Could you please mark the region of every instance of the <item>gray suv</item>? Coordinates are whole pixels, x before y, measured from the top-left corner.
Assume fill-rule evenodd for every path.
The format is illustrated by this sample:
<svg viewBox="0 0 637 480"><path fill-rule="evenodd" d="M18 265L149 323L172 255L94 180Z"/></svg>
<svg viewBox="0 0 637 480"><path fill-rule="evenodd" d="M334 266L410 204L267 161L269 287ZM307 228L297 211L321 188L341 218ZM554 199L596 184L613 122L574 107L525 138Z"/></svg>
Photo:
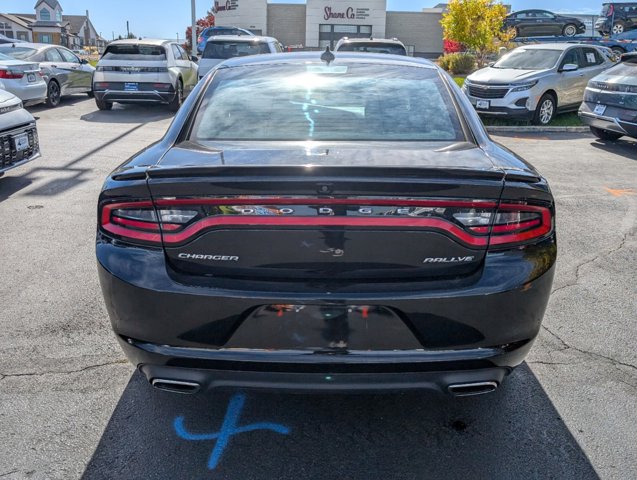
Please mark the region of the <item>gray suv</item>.
<svg viewBox="0 0 637 480"><path fill-rule="evenodd" d="M467 77L462 89L480 115L495 117L507 117L520 120L529 120L536 124L545 125L551 122L557 112L577 110L582 100L586 85L589 80L615 63L599 46L564 43L551 43L539 45L529 45L516 48L488 67L477 71Z"/></svg>

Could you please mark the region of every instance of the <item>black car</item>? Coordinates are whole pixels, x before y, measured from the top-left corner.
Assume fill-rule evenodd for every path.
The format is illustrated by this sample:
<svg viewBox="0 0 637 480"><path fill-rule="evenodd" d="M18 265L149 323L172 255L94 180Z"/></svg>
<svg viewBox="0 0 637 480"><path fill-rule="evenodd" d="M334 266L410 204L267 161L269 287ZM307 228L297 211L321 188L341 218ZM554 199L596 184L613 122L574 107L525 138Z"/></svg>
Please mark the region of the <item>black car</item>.
<svg viewBox="0 0 637 480"><path fill-rule="evenodd" d="M379 54L306 52L237 58L225 61L204 78L185 102L163 139L132 157L109 175L99 197L96 251L100 281L113 328L127 356L157 388L185 393L216 387L255 387L314 391L432 389L462 396L494 391L515 366L522 362L537 337L552 285L556 255L555 204L547 182L531 165L490 139L470 103L444 71L425 59Z"/></svg>
<svg viewBox="0 0 637 480"><path fill-rule="evenodd" d="M637 27L637 2L631 2L629 3L604 3L599 17L594 26L595 30L601 35L616 35Z"/></svg>
<svg viewBox="0 0 637 480"><path fill-rule="evenodd" d="M58 106L63 96L81 93L93 96L92 81L95 68L89 64L87 60L81 59L69 49L58 45L31 43L5 44L0 45L0 52L17 59L38 62L47 84L47 95L46 104L49 108Z"/></svg>
<svg viewBox="0 0 637 480"><path fill-rule="evenodd" d="M585 91L584 100L579 109L579 115L583 122L589 125L592 133L602 140L613 141L626 135L637 139L637 52L622 54L621 62L590 80Z"/></svg>
<svg viewBox="0 0 637 480"><path fill-rule="evenodd" d="M586 28L585 24L577 18L564 16L553 13L549 11L533 9L535 10L523 10L512 13L507 16L504 25L504 29L514 28L516 32L516 37L549 36L564 36L571 37L585 32Z"/></svg>

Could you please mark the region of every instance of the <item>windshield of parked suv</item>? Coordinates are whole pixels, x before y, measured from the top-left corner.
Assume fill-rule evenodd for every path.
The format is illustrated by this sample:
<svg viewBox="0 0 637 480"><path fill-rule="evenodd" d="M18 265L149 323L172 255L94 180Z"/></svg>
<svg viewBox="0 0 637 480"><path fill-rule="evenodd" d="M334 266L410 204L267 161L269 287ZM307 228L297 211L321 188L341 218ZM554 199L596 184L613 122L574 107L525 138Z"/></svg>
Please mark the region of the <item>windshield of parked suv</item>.
<svg viewBox="0 0 637 480"><path fill-rule="evenodd" d="M550 69L554 67L560 57L562 50L540 49L531 49L517 48L503 57L494 64L492 68L500 68L534 70Z"/></svg>
<svg viewBox="0 0 637 480"><path fill-rule="evenodd" d="M215 59L227 59L236 57L270 53L270 50L267 42L248 42L226 41L216 41L208 41L203 53L202 58Z"/></svg>
<svg viewBox="0 0 637 480"><path fill-rule="evenodd" d="M158 61L167 60L164 46L132 44L118 44L116 45L110 45L107 47L102 59L109 60L150 61Z"/></svg>
<svg viewBox="0 0 637 480"><path fill-rule="evenodd" d="M0 53L4 54L12 59L26 59L37 53L36 49L24 47L12 47L11 44L6 44L0 47Z"/></svg>
<svg viewBox="0 0 637 480"><path fill-rule="evenodd" d="M246 66L218 70L197 113L191 139L195 141L222 140L270 140L293 141L317 140L332 141L362 140L373 141L461 141L465 139L454 104L437 70L428 68L357 64L306 64L298 64Z"/></svg>
<svg viewBox="0 0 637 480"><path fill-rule="evenodd" d="M406 55L406 51L405 48L398 44L386 43L386 44L375 42L366 43L362 42L355 42L350 43L344 43L339 47L339 51L361 52L390 54L401 55Z"/></svg>

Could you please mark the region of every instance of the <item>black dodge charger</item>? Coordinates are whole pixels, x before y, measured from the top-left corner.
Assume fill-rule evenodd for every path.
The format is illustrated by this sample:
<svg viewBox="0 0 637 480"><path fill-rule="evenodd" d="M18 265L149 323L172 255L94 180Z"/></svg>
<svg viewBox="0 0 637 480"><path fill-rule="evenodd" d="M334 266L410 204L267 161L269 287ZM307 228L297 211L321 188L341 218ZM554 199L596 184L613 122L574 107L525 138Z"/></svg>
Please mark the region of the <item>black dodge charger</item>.
<svg viewBox="0 0 637 480"><path fill-rule="evenodd" d="M226 61L208 74L187 99L163 139L133 156L108 176L99 199L96 249L101 285L113 328L127 356L157 388L185 393L217 387L248 387L319 391L359 391L432 389L460 396L494 391L515 366L522 362L537 336L551 289L556 253L554 202L547 182L531 165L490 139L475 112L451 78L429 61L399 56L348 53L310 52L247 57Z"/></svg>

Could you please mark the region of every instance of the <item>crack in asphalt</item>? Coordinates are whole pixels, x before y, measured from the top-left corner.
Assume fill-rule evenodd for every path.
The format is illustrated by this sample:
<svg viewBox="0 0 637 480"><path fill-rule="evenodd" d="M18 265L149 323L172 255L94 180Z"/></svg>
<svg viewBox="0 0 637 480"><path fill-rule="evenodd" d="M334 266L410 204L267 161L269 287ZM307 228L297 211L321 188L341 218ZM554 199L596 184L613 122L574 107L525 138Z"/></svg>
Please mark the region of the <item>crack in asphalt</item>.
<svg viewBox="0 0 637 480"><path fill-rule="evenodd" d="M12 373L8 373L6 374L0 373L0 381L6 378L13 377L21 377L38 376L60 374L69 374L82 372L93 369L108 366L127 363L127 359L121 359L113 361L98 364L90 365L75 370L61 371L52 371L34 372Z"/></svg>
<svg viewBox="0 0 637 480"><path fill-rule="evenodd" d="M580 353L584 355L593 357L605 360L611 363L616 369L618 365L624 366L633 369L637 371L637 366L632 364L620 361L611 357L594 352L582 349L571 345L565 341L557 334L544 325L542 325L542 328L559 341L565 348L561 350L571 349Z"/></svg>
<svg viewBox="0 0 637 480"><path fill-rule="evenodd" d="M578 264L575 268L575 280L572 282L556 288L552 290L551 295L553 295L558 292L564 289L575 286L579 284L580 276L580 270L585 266L593 263L603 256L611 255L622 249L625 245L627 239L631 232L626 232L623 237L618 246L607 251L599 253L592 258L584 261Z"/></svg>
<svg viewBox="0 0 637 480"><path fill-rule="evenodd" d="M0 474L0 477L4 477L18 472L18 470L14 470L4 473Z"/></svg>

